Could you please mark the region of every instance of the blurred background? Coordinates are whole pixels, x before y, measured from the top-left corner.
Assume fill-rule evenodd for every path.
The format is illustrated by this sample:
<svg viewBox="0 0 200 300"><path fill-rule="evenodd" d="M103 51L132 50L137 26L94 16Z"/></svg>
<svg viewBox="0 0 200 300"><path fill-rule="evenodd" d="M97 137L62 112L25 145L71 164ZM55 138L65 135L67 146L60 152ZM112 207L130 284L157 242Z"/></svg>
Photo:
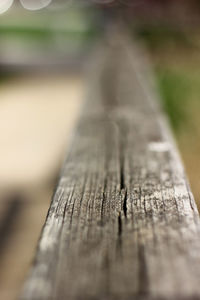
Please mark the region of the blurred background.
<svg viewBox="0 0 200 300"><path fill-rule="evenodd" d="M33 257L38 238L47 213L51 198L59 173L81 106L86 94L87 79L86 70L95 47L115 15L122 20L130 31L131 35L146 47L152 65L161 103L167 114L181 154L198 207L200 208L200 187L199 183L200 157L200 100L200 1L194 0L145 0L97 0L65 0L22 0L18 1L2 0L0 4L0 299L16 300Z"/></svg>

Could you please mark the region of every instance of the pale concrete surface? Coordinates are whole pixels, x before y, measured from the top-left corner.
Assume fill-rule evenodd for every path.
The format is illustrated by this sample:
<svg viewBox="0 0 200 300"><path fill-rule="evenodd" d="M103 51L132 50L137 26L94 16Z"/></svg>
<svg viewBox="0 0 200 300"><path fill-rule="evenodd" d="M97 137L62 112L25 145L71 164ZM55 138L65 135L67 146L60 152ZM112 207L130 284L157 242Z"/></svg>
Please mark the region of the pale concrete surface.
<svg viewBox="0 0 200 300"><path fill-rule="evenodd" d="M0 167L0 187L23 186L29 184L38 183L51 177L56 168L58 167L59 159L63 153L65 144L69 143L70 133L78 113L83 91L83 86L82 81L78 78L67 78L64 76L53 76L37 77L21 78L17 80L12 80L0 87Z"/></svg>

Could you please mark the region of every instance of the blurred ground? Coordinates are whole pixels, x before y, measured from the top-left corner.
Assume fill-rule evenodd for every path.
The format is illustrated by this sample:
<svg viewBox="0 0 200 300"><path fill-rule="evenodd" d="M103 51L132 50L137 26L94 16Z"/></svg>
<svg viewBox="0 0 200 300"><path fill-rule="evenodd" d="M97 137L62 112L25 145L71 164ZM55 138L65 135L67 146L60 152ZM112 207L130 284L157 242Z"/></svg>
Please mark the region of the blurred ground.
<svg viewBox="0 0 200 300"><path fill-rule="evenodd" d="M63 75L44 76L38 75L36 76L28 76L10 80L0 87L1 94L0 111L0 147L1 151L0 162L0 189L12 188L23 188L26 186L33 186L33 183L37 185L46 178L51 178L58 167L58 157L61 157L64 146L67 140L66 138L71 131L75 117L75 113L78 109L80 102L82 90L81 89L81 80L77 78L69 77Z"/></svg>
<svg viewBox="0 0 200 300"><path fill-rule="evenodd" d="M45 219L50 202L57 176L59 172L63 158L65 150L70 141L71 132L79 112L80 107L84 92L84 88L83 81L78 76L58 75L49 75L35 75L10 79L0 85L1 100L0 103L0 145L1 152L0 161L0 201L1 209L5 202L16 195L19 197L20 204L16 212L12 214L12 220L8 220L11 224L9 231L4 233L9 236L3 239L3 246L0 242L0 299L9 300L16 299L28 268L32 260L39 235Z"/></svg>

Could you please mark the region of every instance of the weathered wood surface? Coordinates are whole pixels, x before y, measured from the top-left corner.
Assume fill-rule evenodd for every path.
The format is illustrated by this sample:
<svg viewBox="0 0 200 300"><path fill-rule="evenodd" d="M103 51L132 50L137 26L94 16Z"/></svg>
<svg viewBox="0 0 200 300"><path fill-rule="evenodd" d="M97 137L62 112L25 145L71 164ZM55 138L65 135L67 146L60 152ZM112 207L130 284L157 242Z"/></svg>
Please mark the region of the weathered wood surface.
<svg viewBox="0 0 200 300"><path fill-rule="evenodd" d="M39 243L35 260L23 292L22 300L101 299L200 299L200 229L199 216L178 154L168 127L156 102L155 97L144 75L143 64L136 50L126 38L119 35L108 39L95 61L95 65L90 80L90 93L82 113L49 210Z"/></svg>

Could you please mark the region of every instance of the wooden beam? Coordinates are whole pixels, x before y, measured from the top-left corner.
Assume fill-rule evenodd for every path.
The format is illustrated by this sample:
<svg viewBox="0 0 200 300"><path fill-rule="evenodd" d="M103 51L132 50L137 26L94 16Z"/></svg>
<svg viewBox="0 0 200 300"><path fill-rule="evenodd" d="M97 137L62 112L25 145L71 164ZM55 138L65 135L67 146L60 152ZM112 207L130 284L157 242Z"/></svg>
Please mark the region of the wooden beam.
<svg viewBox="0 0 200 300"><path fill-rule="evenodd" d="M160 109L154 92L149 83L144 58L124 34L112 32L104 43L94 61L89 83L90 87L87 101L84 107L52 201L39 243L35 260L21 298L27 300L96 299L116 300L121 299L200 299L200 230L199 215L167 123Z"/></svg>

